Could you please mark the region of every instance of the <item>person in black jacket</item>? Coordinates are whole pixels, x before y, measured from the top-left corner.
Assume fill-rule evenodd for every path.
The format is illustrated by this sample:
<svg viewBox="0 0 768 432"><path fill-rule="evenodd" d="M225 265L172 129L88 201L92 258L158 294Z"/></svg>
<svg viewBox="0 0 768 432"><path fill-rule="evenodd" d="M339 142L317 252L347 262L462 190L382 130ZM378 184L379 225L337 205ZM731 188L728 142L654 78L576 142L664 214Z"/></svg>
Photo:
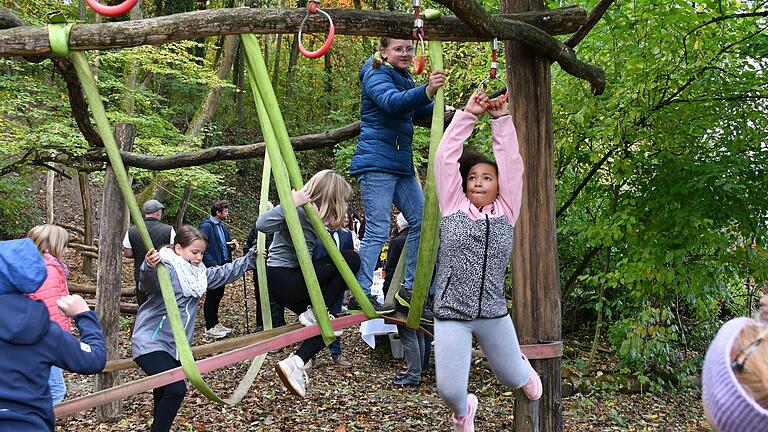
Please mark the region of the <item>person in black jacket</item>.
<svg viewBox="0 0 768 432"><path fill-rule="evenodd" d="M175 236L175 232L172 226L166 224L161 222L162 214L164 207L162 203L157 200L152 199L145 202L142 207L142 212L146 226L153 244L153 246L156 250L165 245L173 243ZM141 238L135 225L132 225L125 234L123 241L123 256L134 259L134 269L135 293L139 305L143 304L146 300L146 295L138 289L140 269L144 261L147 250Z"/></svg>
<svg viewBox="0 0 768 432"><path fill-rule="evenodd" d="M230 234L223 222L229 217L229 204L227 200L216 200L212 203L210 216L201 222L199 228L208 240L208 246L203 257L203 264L207 267L219 266L232 261L232 251L239 248L237 241L231 238ZM224 288L214 287L206 295L205 302L203 307L206 330L205 335L215 338L223 338L233 330L219 323L219 307L224 294Z"/></svg>
<svg viewBox="0 0 768 432"><path fill-rule="evenodd" d="M33 292L39 288L47 276L46 264L31 239L0 241L0 431L54 431L55 420L48 381L52 365L69 371L86 374L94 374L103 370L106 362L106 350L102 330L95 315L79 295L62 296L57 302L62 313L73 318L80 331L80 341L50 319L47 308L42 301L35 301L23 295Z"/></svg>

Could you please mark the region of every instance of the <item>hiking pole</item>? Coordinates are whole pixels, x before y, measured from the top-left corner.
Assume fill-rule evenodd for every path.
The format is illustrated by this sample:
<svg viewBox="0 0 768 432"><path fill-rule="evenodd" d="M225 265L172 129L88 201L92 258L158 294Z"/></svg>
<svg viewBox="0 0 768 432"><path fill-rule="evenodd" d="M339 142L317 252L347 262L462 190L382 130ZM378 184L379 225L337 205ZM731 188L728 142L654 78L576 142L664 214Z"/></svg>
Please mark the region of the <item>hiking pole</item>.
<svg viewBox="0 0 768 432"><path fill-rule="evenodd" d="M246 277L244 273L243 275L243 297L245 313L246 329L247 334L250 334L249 324L249 320L248 303L247 298Z"/></svg>

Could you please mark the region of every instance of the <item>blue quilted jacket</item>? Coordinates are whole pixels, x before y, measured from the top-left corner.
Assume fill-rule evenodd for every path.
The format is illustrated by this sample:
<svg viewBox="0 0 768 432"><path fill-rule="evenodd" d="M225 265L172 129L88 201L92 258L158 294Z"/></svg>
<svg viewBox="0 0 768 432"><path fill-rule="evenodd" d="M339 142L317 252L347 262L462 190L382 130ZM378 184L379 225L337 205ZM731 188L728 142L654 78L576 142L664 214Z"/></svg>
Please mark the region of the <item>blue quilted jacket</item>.
<svg viewBox="0 0 768 432"><path fill-rule="evenodd" d="M415 175L412 155L413 125L412 120L414 116L431 115L433 105L426 92L426 84L416 87L409 71L395 69L386 62L376 69L371 66L374 56L371 56L361 69L359 76L362 83L361 98L361 130L358 143L350 165L350 173L355 177L367 172L380 172L398 175Z"/></svg>

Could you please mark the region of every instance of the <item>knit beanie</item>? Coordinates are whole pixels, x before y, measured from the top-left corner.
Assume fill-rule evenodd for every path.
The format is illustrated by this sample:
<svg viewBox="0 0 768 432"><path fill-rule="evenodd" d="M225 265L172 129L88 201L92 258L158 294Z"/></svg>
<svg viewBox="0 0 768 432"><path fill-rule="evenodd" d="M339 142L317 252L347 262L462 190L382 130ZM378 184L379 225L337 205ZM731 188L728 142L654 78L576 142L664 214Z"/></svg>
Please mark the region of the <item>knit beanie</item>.
<svg viewBox="0 0 768 432"><path fill-rule="evenodd" d="M0 294L24 294L34 292L40 287L47 277L47 270L45 261L32 240L28 238L0 242Z"/></svg>
<svg viewBox="0 0 768 432"><path fill-rule="evenodd" d="M752 319L741 317L732 320L724 324L718 332L707 352L704 363L702 382L702 394L705 410L714 429L723 432L768 431L768 410L759 405L738 381L732 367L731 353L734 344L739 334L746 326L756 324Z"/></svg>

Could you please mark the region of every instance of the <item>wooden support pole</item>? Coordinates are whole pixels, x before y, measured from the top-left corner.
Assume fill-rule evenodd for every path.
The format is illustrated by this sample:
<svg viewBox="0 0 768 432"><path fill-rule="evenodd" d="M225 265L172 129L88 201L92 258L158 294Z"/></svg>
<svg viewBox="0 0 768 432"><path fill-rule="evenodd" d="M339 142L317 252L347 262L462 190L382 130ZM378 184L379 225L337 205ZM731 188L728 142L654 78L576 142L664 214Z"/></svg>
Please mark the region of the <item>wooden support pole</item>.
<svg viewBox="0 0 768 432"><path fill-rule="evenodd" d="M107 167L105 175L102 209L100 216L99 234L101 239L97 276L96 314L103 328L107 353L107 360L119 358L119 338L122 248L123 227L125 222L125 203L111 167ZM132 148L136 133L136 126L127 124L115 124L114 135L119 146L126 151ZM121 401L117 400L101 406L97 408L97 420L102 421L114 420L121 416ZM97 374L95 382L96 392L121 384L119 372Z"/></svg>
<svg viewBox="0 0 768 432"><path fill-rule="evenodd" d="M84 246L93 247L92 252L96 253L99 251L93 246L93 209L90 182L90 177L88 173L78 173L78 177L81 195L81 199L83 212L83 223L84 229L83 238ZM88 276L93 276L93 259L89 257L84 257L83 264L83 273ZM75 246L70 243L70 247Z"/></svg>
<svg viewBox="0 0 768 432"><path fill-rule="evenodd" d="M550 61L522 43L511 42L506 45L507 76L509 81L509 106L515 123L525 170L521 213L515 227L516 242L512 262L513 286L513 318L521 344L534 344L561 341L560 283L555 218L555 198L553 168L553 146ZM529 401L521 392L517 392L514 410L514 431L519 432L561 432L562 426L561 357L531 360L543 383L543 397L537 401ZM540 10L544 8L543 0L501 0L504 12Z"/></svg>

